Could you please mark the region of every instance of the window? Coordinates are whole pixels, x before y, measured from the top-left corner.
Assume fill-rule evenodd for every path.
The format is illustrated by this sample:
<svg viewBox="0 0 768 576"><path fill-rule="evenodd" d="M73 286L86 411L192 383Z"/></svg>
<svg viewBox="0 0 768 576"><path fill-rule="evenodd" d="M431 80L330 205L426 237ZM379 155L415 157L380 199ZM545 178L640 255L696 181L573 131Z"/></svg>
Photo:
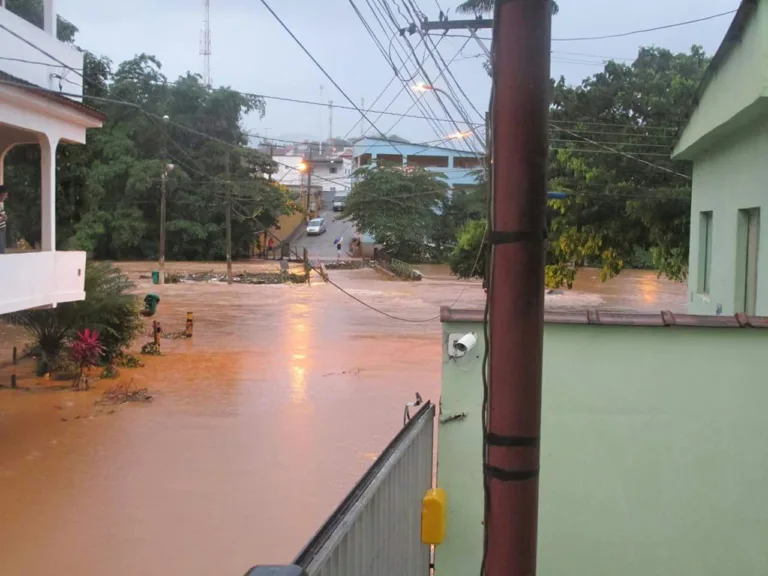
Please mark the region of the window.
<svg viewBox="0 0 768 576"><path fill-rule="evenodd" d="M701 294L710 294L712 257L713 211L700 212L699 223L698 267L697 292Z"/></svg>
<svg viewBox="0 0 768 576"><path fill-rule="evenodd" d="M330 167L329 170L330 174L337 174L338 170L338 168L336 167Z"/></svg>
<svg viewBox="0 0 768 576"><path fill-rule="evenodd" d="M737 251L736 268L735 311L752 315L756 315L757 301L758 255L760 227L760 208L755 208L739 210L737 226Z"/></svg>

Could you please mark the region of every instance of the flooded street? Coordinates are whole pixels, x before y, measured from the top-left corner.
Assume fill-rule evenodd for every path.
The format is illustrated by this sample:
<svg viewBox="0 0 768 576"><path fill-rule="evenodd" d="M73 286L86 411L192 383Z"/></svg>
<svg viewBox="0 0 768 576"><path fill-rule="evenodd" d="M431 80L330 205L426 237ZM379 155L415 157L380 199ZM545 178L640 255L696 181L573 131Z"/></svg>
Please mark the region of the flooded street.
<svg viewBox="0 0 768 576"><path fill-rule="evenodd" d="M41 391L27 364L18 384L32 391L0 390L0 555L3 575L47 574L109 575L241 575L253 564L290 561L401 426L403 407L417 393L436 402L440 390L441 348L439 305L479 308L485 300L479 281L463 282L450 278L442 267L424 266L425 280L412 283L382 280L374 271L331 271L331 279L357 298L388 313L425 322L398 322L372 312L329 284L262 286L213 283L154 286L141 279L141 294L154 290L162 297L157 316L166 332L183 331L187 310L196 314L192 340L162 340L163 357L142 357L147 367L123 371L120 378L150 389L153 403L120 405L111 413L93 404L113 382L97 381L91 392ZM651 271L629 271L602 285L595 270L582 271L572 292L547 296L547 307L685 311L686 287L657 279ZM8 381L10 348L25 341L18 330L0 325L0 379ZM122 266L134 279L152 269L151 263ZM213 264L178 269L211 270Z"/></svg>

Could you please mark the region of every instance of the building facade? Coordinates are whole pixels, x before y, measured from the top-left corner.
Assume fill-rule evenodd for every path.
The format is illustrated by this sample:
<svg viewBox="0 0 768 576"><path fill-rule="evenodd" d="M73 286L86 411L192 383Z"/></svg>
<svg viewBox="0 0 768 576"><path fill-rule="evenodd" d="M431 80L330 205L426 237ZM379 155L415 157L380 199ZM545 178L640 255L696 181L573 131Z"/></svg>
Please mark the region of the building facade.
<svg viewBox="0 0 768 576"><path fill-rule="evenodd" d="M420 166L430 171L443 174L446 182L451 189L458 187L471 186L476 182L475 172L481 168L484 160L484 155L478 153L460 149L460 144L455 148L400 142L395 142L386 139L371 137L364 137L354 143L353 150L353 164L356 169L364 166L381 162L400 164L404 167L409 166Z"/></svg>
<svg viewBox="0 0 768 576"><path fill-rule="evenodd" d="M768 215L768 65L768 2L764 0L743 0L721 46L712 61L700 87L696 104L673 152L673 158L693 161L693 172L689 269L689 311L696 314L733 314L768 315L768 233L761 229L761 219Z"/></svg>
<svg viewBox="0 0 768 576"><path fill-rule="evenodd" d="M83 69L83 55L73 46L57 40L57 19L53 0L43 0L44 24L42 29L14 14L0 1L0 53L13 56L16 60L0 60L0 184L4 181L5 157L17 145L38 145L41 151L41 251L20 253L14 250L14 227L10 214L7 227L9 250L0 257L0 276L3 280L0 292L0 314L31 308L84 299L85 253L56 251L56 194L57 150L61 144L85 144L87 129L101 127L104 115L82 103L82 79L76 71ZM66 78L66 91L74 96L59 95L61 78ZM13 190L8 190L7 211L15 200ZM30 65L28 61L50 63L46 65Z"/></svg>

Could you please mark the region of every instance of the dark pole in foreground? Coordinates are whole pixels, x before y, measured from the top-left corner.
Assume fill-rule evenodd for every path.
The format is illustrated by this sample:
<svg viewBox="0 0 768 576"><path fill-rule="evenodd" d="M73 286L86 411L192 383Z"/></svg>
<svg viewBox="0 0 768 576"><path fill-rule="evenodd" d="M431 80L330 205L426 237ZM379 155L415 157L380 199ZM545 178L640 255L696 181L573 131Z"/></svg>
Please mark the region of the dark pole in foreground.
<svg viewBox="0 0 768 576"><path fill-rule="evenodd" d="M232 185L230 181L230 157L228 151L225 156L226 193L226 207L225 216L226 238L226 251L227 283L232 284L232 235L231 212L232 201L231 196L231 191Z"/></svg>
<svg viewBox="0 0 768 576"><path fill-rule="evenodd" d="M539 452L544 294L544 261L548 111L550 84L549 72L551 4L549 0L497 0L494 22L494 97L492 113L493 184L492 267L490 286L490 352L486 482L489 500L486 512L487 545L486 576L533 576L536 572Z"/></svg>

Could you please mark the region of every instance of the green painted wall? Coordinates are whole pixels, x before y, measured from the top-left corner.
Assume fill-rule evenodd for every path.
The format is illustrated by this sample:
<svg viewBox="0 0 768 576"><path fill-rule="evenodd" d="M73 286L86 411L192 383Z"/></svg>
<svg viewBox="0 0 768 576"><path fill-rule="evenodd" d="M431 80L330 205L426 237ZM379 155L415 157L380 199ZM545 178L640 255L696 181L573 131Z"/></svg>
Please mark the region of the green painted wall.
<svg viewBox="0 0 768 576"><path fill-rule="evenodd" d="M545 336L539 547L539 576L747 576L768 575L768 380L768 330L709 328L649 328L547 324ZM449 333L483 332L479 324L445 323L444 327L442 415L467 411L467 419L440 424L438 442L438 485L446 489L449 509L447 538L436 554L437 576L467 576L479 572L482 549L481 403L482 399L481 369L482 341L463 360L447 360L445 343Z"/></svg>
<svg viewBox="0 0 768 576"><path fill-rule="evenodd" d="M734 314L736 310L736 286L739 267L737 261L737 226L740 209L761 208L761 229L758 253L757 298L756 311L758 315L768 315L768 111L750 127L724 139L694 162L689 265L689 312L696 314L716 314L719 303L723 314ZM699 294L700 267L703 250L699 226L702 211L712 211L712 246L709 294Z"/></svg>
<svg viewBox="0 0 768 576"><path fill-rule="evenodd" d="M717 69L711 68L708 72L709 81L674 150L673 156L682 159L692 159L713 141L747 121L748 114L743 114L759 99L768 96L768 1L758 0L757 10L747 21L743 31L737 39L725 38L720 50L727 50L727 56Z"/></svg>

